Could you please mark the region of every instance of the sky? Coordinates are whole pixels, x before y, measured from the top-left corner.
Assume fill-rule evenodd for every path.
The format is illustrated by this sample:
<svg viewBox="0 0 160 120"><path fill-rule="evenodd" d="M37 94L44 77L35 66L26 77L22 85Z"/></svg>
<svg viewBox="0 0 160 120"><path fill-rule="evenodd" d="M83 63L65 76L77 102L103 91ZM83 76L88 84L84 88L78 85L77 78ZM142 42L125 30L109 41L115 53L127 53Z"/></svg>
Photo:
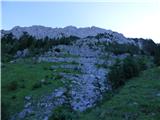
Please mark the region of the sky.
<svg viewBox="0 0 160 120"><path fill-rule="evenodd" d="M81 0L77 0L73 1L69 0L62 0L58 1L54 0L50 0L46 1L42 0L36 1L31 0L25 1L16 0L18 1L10 0L2 0L1 5L1 24L0 29L8 30L16 26L24 26L41 25L49 27L63 27L71 25L78 27L89 27L94 26L112 30L123 34L127 37L142 38L153 39L156 43L160 43L160 2L157 0L134 0L130 1L124 0L123 1L119 0L107 0L109 1L101 0L92 0L94 1L88 0L89 1Z"/></svg>

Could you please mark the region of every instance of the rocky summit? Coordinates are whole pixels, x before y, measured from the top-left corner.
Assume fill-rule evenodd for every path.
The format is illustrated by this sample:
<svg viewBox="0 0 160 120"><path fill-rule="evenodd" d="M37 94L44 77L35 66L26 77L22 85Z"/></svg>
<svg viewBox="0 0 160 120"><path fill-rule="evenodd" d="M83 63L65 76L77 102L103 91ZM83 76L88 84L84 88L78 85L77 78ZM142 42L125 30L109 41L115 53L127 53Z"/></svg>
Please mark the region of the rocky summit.
<svg viewBox="0 0 160 120"><path fill-rule="evenodd" d="M124 60L129 57L137 59L143 58L145 62L143 63L145 67L149 68L154 66L154 59L158 45L151 40L140 39L134 38L125 38L122 34L108 30L103 29L95 27L77 28L73 26L69 26L64 28L54 28L39 26L32 26L30 27L15 27L12 29L7 31L3 30L1 31L2 43L5 46L2 49L3 54L2 59L4 64L8 63L12 66L20 63L20 65L27 64L28 67L24 69L32 69L37 66L43 64L49 64L49 67L44 67L44 72L40 67L34 71L41 71L32 76L43 76L38 82L33 84L32 90L27 86L19 88L16 87L22 83L12 83L11 86L7 86L11 91L15 89L17 93L17 97L20 93L18 94L22 88L29 92L24 92L20 97L22 107L15 112L10 112L10 120L22 120L26 119L35 120L47 120L54 114L54 110L59 106L66 104L74 111L78 111L82 112L89 108L95 107L97 103L103 99L104 95L108 92L113 90L113 85L109 77L109 73L114 64L119 60L122 65ZM42 73L49 74L44 77ZM36 94L40 94L37 98ZM25 84L24 79L21 78ZM35 81L32 80L31 84ZM8 96L4 96L4 98Z"/></svg>

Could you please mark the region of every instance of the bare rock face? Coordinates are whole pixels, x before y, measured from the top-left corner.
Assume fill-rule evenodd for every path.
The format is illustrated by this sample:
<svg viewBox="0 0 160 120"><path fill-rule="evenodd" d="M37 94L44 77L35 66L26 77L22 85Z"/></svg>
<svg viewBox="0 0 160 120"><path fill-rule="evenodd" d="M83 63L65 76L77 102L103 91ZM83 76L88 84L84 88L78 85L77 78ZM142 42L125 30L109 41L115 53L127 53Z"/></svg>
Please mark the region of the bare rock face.
<svg viewBox="0 0 160 120"><path fill-rule="evenodd" d="M18 38L24 33L22 32L26 32L33 36L37 38L45 38L47 36L50 38L58 38L64 36L76 36L81 38L89 36L94 36L98 34L99 33L112 32L104 29L103 29L95 27L79 28L77 28L73 26L68 26L64 28L55 28L40 26L23 27L22 27L17 26L12 29L8 31L2 31L2 37L4 33L8 33L10 32L15 36Z"/></svg>
<svg viewBox="0 0 160 120"><path fill-rule="evenodd" d="M2 30L1 33L2 36L7 33L11 33L17 38L18 38L23 35L23 32L27 32L28 34L37 38L38 39L42 39L46 37L53 38L59 38L63 37L76 36L80 38L84 38L90 36L96 36L98 34L106 33L114 36L113 40L115 40L120 43L125 43L129 42L122 34L108 30L92 26L93 27L78 28L73 26L69 26L62 28L54 28L41 26L35 25L34 26L28 27L21 27L17 26L8 31Z"/></svg>

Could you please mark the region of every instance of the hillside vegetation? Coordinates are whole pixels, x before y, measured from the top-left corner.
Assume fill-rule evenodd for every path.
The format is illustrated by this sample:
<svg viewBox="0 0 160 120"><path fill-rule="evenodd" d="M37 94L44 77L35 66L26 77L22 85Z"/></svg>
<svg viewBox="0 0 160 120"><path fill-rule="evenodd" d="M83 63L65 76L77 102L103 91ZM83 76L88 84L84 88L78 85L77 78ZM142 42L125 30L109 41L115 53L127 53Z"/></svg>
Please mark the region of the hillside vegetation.
<svg viewBox="0 0 160 120"><path fill-rule="evenodd" d="M160 111L160 68L155 67L160 65L160 45L155 43L152 39L134 38L127 38L119 33L93 27L84 29L71 27L60 29L54 29L36 26L32 27L24 27L2 32L2 49L2 61L1 65L2 75L2 105L2 119L5 120L82 120L133 120L137 119L142 120L151 119L156 120L160 119L159 115Z"/></svg>
<svg viewBox="0 0 160 120"><path fill-rule="evenodd" d="M80 120L159 120L160 118L160 67L157 68L155 68L142 72L140 76L129 80L124 86L118 89L116 93L112 93L109 95L113 96L108 101L107 97L103 99L103 100L99 105L94 108L87 111L81 115Z"/></svg>
<svg viewBox="0 0 160 120"><path fill-rule="evenodd" d="M34 63L32 59L21 59L16 63L6 63L2 65L2 88L1 86L2 92L2 117L4 120L9 118L9 116L13 115L18 112L22 110L26 103L27 102L25 98L30 98L32 102L36 102L44 95L46 95L50 93L57 88L60 87L64 86L64 85L61 80L63 77L59 74L61 71L74 74L75 73L79 71L71 71L70 69L66 69L60 68L55 69L55 72L52 72L51 65L57 67L61 65L73 65L77 63L57 62L53 63L43 62L39 63L35 62Z"/></svg>

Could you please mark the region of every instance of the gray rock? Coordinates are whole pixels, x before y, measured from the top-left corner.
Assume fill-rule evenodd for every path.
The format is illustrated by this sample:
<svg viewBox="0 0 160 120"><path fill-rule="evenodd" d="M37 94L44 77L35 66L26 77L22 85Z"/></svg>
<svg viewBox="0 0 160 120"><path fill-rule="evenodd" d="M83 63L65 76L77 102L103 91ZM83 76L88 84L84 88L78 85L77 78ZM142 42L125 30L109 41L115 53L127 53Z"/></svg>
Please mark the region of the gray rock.
<svg viewBox="0 0 160 120"><path fill-rule="evenodd" d="M45 116L43 120L48 120L49 119L48 116Z"/></svg>
<svg viewBox="0 0 160 120"><path fill-rule="evenodd" d="M22 53L22 51L18 50L16 53L15 57L21 57Z"/></svg>
<svg viewBox="0 0 160 120"><path fill-rule="evenodd" d="M31 100L31 96L25 96L25 100L28 100L26 101Z"/></svg>
<svg viewBox="0 0 160 120"><path fill-rule="evenodd" d="M25 49L21 51L19 50L17 51L14 57L16 58L25 57L29 55L29 50L27 49Z"/></svg>
<svg viewBox="0 0 160 120"><path fill-rule="evenodd" d="M23 107L26 108L27 108L31 106L31 103L30 102L28 103Z"/></svg>
<svg viewBox="0 0 160 120"><path fill-rule="evenodd" d="M9 62L11 63L16 63L16 60L12 60L12 61Z"/></svg>
<svg viewBox="0 0 160 120"><path fill-rule="evenodd" d="M47 80L43 79L39 81L42 83L42 84L46 82L46 81Z"/></svg>
<svg viewBox="0 0 160 120"><path fill-rule="evenodd" d="M23 57L25 57L29 55L29 50L27 49L25 49L21 52L23 53L22 56Z"/></svg>
<svg viewBox="0 0 160 120"><path fill-rule="evenodd" d="M159 97L160 97L160 93L157 93L156 96Z"/></svg>
<svg viewBox="0 0 160 120"><path fill-rule="evenodd" d="M26 109L25 109L21 112L19 113L18 117L21 119L23 119L28 115L32 113L32 110L28 108Z"/></svg>
<svg viewBox="0 0 160 120"><path fill-rule="evenodd" d="M67 89L61 88L57 89L56 89L54 93L55 98L56 97L59 97L63 95L66 90Z"/></svg>

